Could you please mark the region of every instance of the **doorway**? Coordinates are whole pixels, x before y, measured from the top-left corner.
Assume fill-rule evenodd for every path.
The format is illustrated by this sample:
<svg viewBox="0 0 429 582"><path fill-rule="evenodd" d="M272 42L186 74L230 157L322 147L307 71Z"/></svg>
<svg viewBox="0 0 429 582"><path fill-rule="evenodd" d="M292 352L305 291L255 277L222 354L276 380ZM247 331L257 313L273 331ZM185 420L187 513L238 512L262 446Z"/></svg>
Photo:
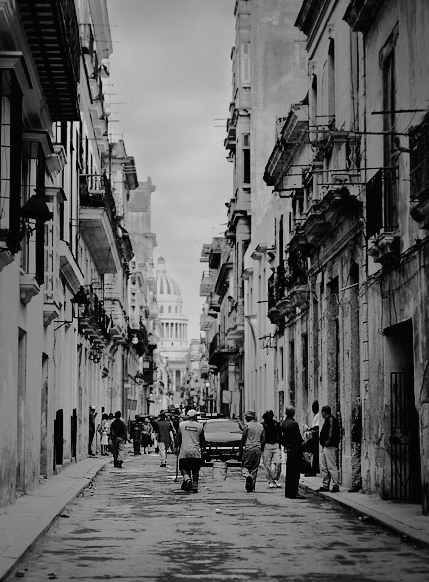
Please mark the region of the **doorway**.
<svg viewBox="0 0 429 582"><path fill-rule="evenodd" d="M390 491L392 499L416 502L421 502L421 471L419 425L419 419L415 401L414 382L413 337L412 321L408 320L385 330L386 344L385 375L389 382L390 396L390 435L389 439L390 447Z"/></svg>
<svg viewBox="0 0 429 582"><path fill-rule="evenodd" d="M61 409L56 411L56 416L54 422L54 471L57 465L63 465L63 410Z"/></svg>
<svg viewBox="0 0 429 582"><path fill-rule="evenodd" d="M18 374L17 381L18 385L17 396L17 447L16 470L16 487L18 490L25 491L25 475L26 453L26 393L26 370L27 348L27 333L23 330L19 328L18 345Z"/></svg>
<svg viewBox="0 0 429 582"><path fill-rule="evenodd" d="M76 459L77 453L77 413L76 409L73 409L73 412L71 418L71 457L72 459Z"/></svg>
<svg viewBox="0 0 429 582"><path fill-rule="evenodd" d="M40 428L41 428L40 451L40 474L46 476L48 472L48 356L44 353L42 356L42 375L41 398L41 423Z"/></svg>

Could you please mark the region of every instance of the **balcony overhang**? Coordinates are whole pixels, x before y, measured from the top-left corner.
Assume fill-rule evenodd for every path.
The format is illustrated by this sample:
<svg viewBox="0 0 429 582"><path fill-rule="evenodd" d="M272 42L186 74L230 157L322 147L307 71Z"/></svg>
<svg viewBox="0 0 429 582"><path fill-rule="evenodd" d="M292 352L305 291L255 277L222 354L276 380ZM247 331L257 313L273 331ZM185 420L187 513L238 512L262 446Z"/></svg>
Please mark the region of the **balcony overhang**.
<svg viewBox="0 0 429 582"><path fill-rule="evenodd" d="M287 298L291 306L296 307L302 310L308 307L310 296L310 288L308 284L303 285L297 285L293 286L287 294Z"/></svg>
<svg viewBox="0 0 429 582"><path fill-rule="evenodd" d="M212 247L212 245L210 244L203 244L203 245L200 258L200 262L209 262L210 255Z"/></svg>
<svg viewBox="0 0 429 582"><path fill-rule="evenodd" d="M251 253L251 258L254 260L260 260L266 252L268 248L268 244L266 243L261 243L256 246L256 247L252 254Z"/></svg>
<svg viewBox="0 0 429 582"><path fill-rule="evenodd" d="M227 331L226 338L227 340L242 341L244 338L244 322L242 323L238 323L232 328Z"/></svg>
<svg viewBox="0 0 429 582"><path fill-rule="evenodd" d="M379 0L352 0L349 4L343 18L349 25L354 32L366 32L374 21L374 19L383 2Z"/></svg>
<svg viewBox="0 0 429 582"><path fill-rule="evenodd" d="M358 210L362 206L357 199L346 187L331 187L325 195L323 199L311 206L307 217L300 227L300 234L302 242L305 240L307 245L314 245L318 243L334 229L336 224L343 218L350 215Z"/></svg>
<svg viewBox="0 0 429 582"><path fill-rule="evenodd" d="M18 51L2 51L0 54L0 69L9 69L14 71L17 80L23 94L24 93L33 88L30 75L23 53Z"/></svg>
<svg viewBox="0 0 429 582"><path fill-rule="evenodd" d="M74 0L63 0L59 2L55 0L16 0L20 10L21 20L26 33L26 37L32 53L51 116L54 121L78 121L80 117L79 104L77 88L80 76L80 49L79 30Z"/></svg>
<svg viewBox="0 0 429 582"><path fill-rule="evenodd" d="M252 277L254 269L252 268L254 267L247 267L243 272L242 276L243 280L248 280Z"/></svg>
<svg viewBox="0 0 429 582"><path fill-rule="evenodd" d="M116 242L106 210L103 208L90 208L80 207L79 221L80 229L83 238L88 247L97 268L101 274L110 273L118 273L121 269L121 262L117 248Z"/></svg>
<svg viewBox="0 0 429 582"><path fill-rule="evenodd" d="M267 185L276 187L281 179L287 174L288 170L294 159L297 150L300 145L307 137L307 131L309 126L307 106L299 104L291 107L291 110L286 118L281 118L281 125L278 130L278 139L266 166L263 178Z"/></svg>
<svg viewBox="0 0 429 582"><path fill-rule="evenodd" d="M61 240L59 253L60 255L60 271L67 281L73 293L76 294L80 287L84 285L84 276L67 242Z"/></svg>

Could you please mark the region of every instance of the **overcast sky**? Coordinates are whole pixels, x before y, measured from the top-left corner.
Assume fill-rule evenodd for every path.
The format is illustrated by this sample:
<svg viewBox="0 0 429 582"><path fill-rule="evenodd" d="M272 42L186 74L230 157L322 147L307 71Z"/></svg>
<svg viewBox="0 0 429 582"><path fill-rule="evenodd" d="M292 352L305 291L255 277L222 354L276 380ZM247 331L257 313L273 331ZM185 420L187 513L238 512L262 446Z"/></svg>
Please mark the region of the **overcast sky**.
<svg viewBox="0 0 429 582"><path fill-rule="evenodd" d="M230 52L235 40L234 0L108 0L114 54L109 57L112 111L110 119L120 121L109 124L113 141L123 138L128 155L134 156L139 180L143 182L150 176L157 190L152 196L152 231L156 234L158 243L154 255L155 262L161 254L165 259L167 274L177 282L182 291L183 311L189 318L188 338L200 338L199 319L204 298L199 296L201 276L207 265L199 262L202 245L225 232L227 219L225 203L232 197L232 164L226 161L227 153L223 145L226 133L224 128L215 126L225 125L232 96Z"/></svg>

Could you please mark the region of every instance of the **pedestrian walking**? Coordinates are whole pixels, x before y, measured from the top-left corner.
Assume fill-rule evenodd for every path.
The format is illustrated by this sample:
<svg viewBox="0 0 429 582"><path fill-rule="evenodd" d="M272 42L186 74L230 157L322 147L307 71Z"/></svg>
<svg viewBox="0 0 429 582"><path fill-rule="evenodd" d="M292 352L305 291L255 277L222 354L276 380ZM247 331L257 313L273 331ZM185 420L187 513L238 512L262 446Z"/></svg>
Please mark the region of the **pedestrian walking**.
<svg viewBox="0 0 429 582"><path fill-rule="evenodd" d="M274 419L274 412L271 410L267 410L262 417L265 436L265 443L262 455L262 457L269 488L281 488L282 486L279 481L281 470L282 459L281 458L281 445L282 431L280 423Z"/></svg>
<svg viewBox="0 0 429 582"><path fill-rule="evenodd" d="M122 468L124 458L124 454L125 444L127 440L127 427L126 423L122 420L120 411L117 411L114 416L115 416L115 420L111 423L110 428L111 442L114 461L114 467Z"/></svg>
<svg viewBox="0 0 429 582"><path fill-rule="evenodd" d="M176 446L179 459L179 469L183 479L181 486L182 490L187 491L198 492L199 474L202 464L202 457L206 447L203 427L197 420L197 410L191 409L187 413L188 419L179 424L179 429L177 433Z"/></svg>
<svg viewBox="0 0 429 582"><path fill-rule="evenodd" d="M95 435L96 428L95 419L97 415L95 411L95 407L91 405L89 408L89 425L88 448L88 455L91 456L95 456L92 449L93 440Z"/></svg>
<svg viewBox="0 0 429 582"><path fill-rule="evenodd" d="M137 413L134 420L131 424L131 430L130 430L132 438L133 444L133 451L135 456L141 455L141 438L142 428L143 424L139 415Z"/></svg>
<svg viewBox="0 0 429 582"><path fill-rule="evenodd" d="M304 476L315 476L320 472L319 459L319 428L320 420L319 404L316 399L312 404L313 419L311 427L306 427L304 434L304 442L303 449L305 453L309 453L311 456L311 470Z"/></svg>
<svg viewBox="0 0 429 582"><path fill-rule="evenodd" d="M101 422L97 429L100 435L100 447L101 455L104 456L108 455L109 448L109 444L110 424L109 417L107 413L103 413Z"/></svg>
<svg viewBox="0 0 429 582"><path fill-rule="evenodd" d="M142 424L141 439L141 445L143 449L143 453L147 455L147 448L151 445L152 441L152 436L153 428L148 417L145 417Z"/></svg>
<svg viewBox="0 0 429 582"><path fill-rule="evenodd" d="M290 499L305 498L298 493L301 464L303 451L302 448L303 441L298 423L294 419L296 409L292 406L288 406L285 411L286 417L282 424L282 441L286 455L285 497Z"/></svg>
<svg viewBox="0 0 429 582"><path fill-rule="evenodd" d="M245 414L246 425L244 427L238 458L242 460L242 473L245 478L245 489L248 493L254 491L260 462L262 453L264 449L265 437L264 428L262 424L256 421L256 414L254 410L248 410Z"/></svg>
<svg viewBox="0 0 429 582"><path fill-rule="evenodd" d="M160 459L160 467L166 467L167 456L167 452L173 441L174 443L175 431L173 425L170 420L167 420L165 410L160 412L159 419L154 422L154 432L156 433Z"/></svg>
<svg viewBox="0 0 429 582"><path fill-rule="evenodd" d="M362 489L361 466L361 448L362 426L362 418L361 399L359 395L355 398L355 404L352 413L353 425L352 423L351 438L352 453L351 457L352 477L352 485L348 492L358 492Z"/></svg>
<svg viewBox="0 0 429 582"><path fill-rule="evenodd" d="M332 415L330 406L322 406L321 413L324 422L320 434L321 460L322 486L316 491L321 492L329 492L330 483L332 480L332 487L331 492L335 493L340 491L339 486L339 478L337 464L337 452L340 441L340 430L338 420Z"/></svg>

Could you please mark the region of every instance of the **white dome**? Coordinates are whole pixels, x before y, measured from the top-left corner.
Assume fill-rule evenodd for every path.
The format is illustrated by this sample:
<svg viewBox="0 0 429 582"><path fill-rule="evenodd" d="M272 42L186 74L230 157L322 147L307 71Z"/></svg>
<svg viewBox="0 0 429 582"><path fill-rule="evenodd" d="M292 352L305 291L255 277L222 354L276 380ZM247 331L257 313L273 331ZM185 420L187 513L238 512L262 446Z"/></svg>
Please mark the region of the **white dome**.
<svg viewBox="0 0 429 582"><path fill-rule="evenodd" d="M158 301L174 301L182 303L181 292L179 287L175 280L168 276L165 269L165 260L162 256L158 260L156 275L156 279L157 297Z"/></svg>

